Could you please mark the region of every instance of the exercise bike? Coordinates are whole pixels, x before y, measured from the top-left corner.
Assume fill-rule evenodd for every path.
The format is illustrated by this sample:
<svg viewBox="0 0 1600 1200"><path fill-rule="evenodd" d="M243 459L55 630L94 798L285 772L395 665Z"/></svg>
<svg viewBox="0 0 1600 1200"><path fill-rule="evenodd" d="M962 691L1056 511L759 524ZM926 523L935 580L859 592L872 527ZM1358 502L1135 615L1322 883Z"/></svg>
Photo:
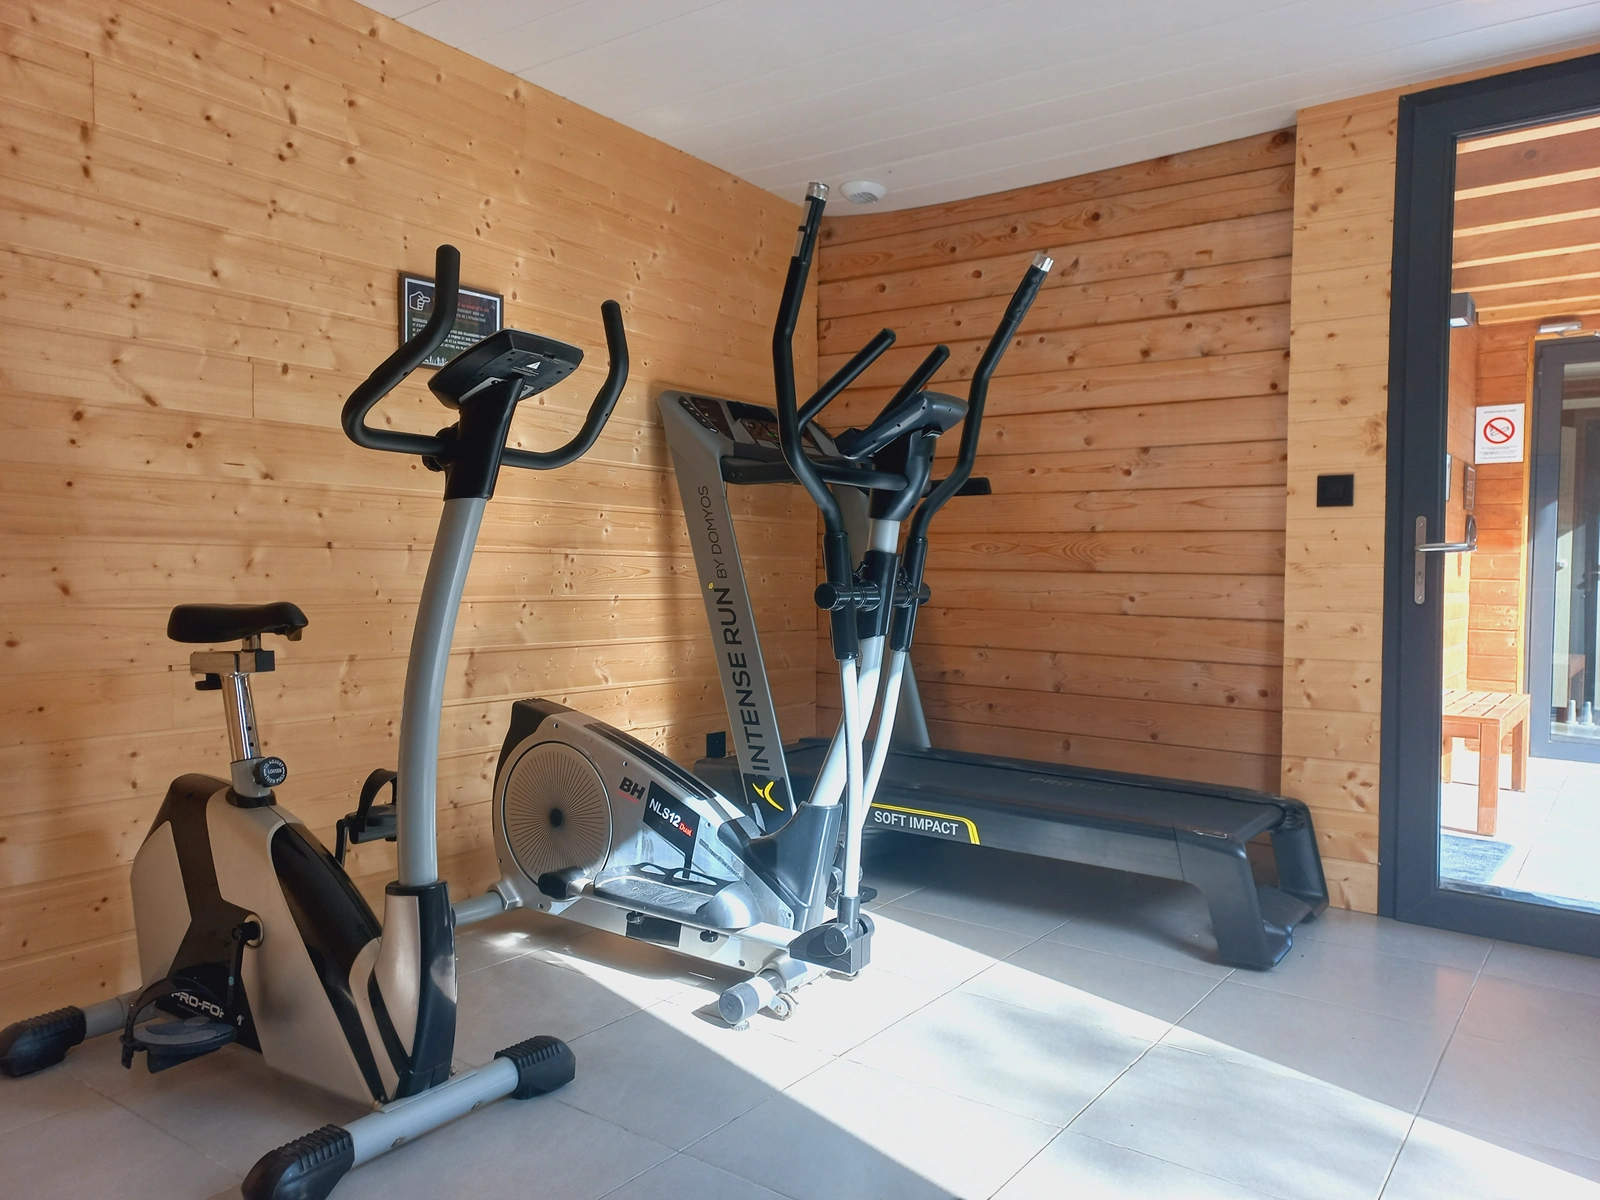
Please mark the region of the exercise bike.
<svg viewBox="0 0 1600 1200"><path fill-rule="evenodd" d="M58 1062L84 1039L118 1032L126 1068L142 1053L151 1072L163 1071L235 1043L258 1052L276 1071L374 1109L346 1126L328 1125L262 1156L242 1184L246 1200L324 1198L349 1170L408 1140L502 1097L530 1098L561 1087L575 1076L574 1056L561 1040L541 1035L502 1049L489 1065L451 1077L457 1013L454 925L446 883L438 878L435 797L444 671L477 530L501 464L543 470L571 463L592 445L617 401L629 370L625 336L617 303L602 306L611 367L579 433L559 450L541 453L504 449L517 403L559 382L582 362L582 350L521 331L504 329L462 352L436 373L429 387L457 415L453 426L434 437L369 428L367 411L443 344L456 323L460 256L452 246L437 251L435 309L426 325L373 372L343 407L343 428L357 445L422 456L444 475L444 509L424 583L406 674L395 801L375 807L365 795L354 840L381 835L397 841L398 879L386 888L382 926L341 865L301 823L276 803L273 789L288 777L283 760L261 753L249 677L276 667L264 635L298 640L309 622L296 605L182 605L171 611L167 635L180 643L243 642L239 650L201 650L190 657L197 689L221 691L232 759L227 780L191 773L174 780L132 866L131 883L142 985L138 992L25 1020L0 1030L0 1075L23 1076Z"/></svg>
<svg viewBox="0 0 1600 1200"><path fill-rule="evenodd" d="M804 485L823 513L826 582L818 591L818 604L830 612L831 645L840 670L843 719L836 740L836 761L806 799L795 805L771 776L753 782L757 805L739 788L721 792L625 733L552 701L531 698L514 704L497 771L491 814L502 877L490 892L457 906L458 920L473 921L516 907L533 908L750 973L718 996L718 1014L736 1028L765 1008L781 1019L793 1012L798 988L828 972L854 976L870 962L873 922L862 910L861 839L874 784L864 760L864 737L877 699L878 663L863 660L860 632L916 600L880 569L898 547L880 540L922 498L930 476L935 440L968 413L963 401L921 390L937 363L923 365L866 429L853 431L846 452L819 465L807 452L807 425L894 342L892 332L881 332L801 407L796 395L791 343L825 204L826 187L813 183L784 288L773 340L777 419L758 431L766 468ZM721 584L715 560L696 547L697 561L727 683L748 689L760 665L754 627L746 613L717 607ZM875 537L860 579L829 483L870 490L891 517ZM1028 302L1045 274L1035 266L1025 287ZM699 495L685 490L685 504L694 520ZM731 537L731 525L705 535ZM746 741L757 731L745 722ZM882 634L868 640L881 650Z"/></svg>

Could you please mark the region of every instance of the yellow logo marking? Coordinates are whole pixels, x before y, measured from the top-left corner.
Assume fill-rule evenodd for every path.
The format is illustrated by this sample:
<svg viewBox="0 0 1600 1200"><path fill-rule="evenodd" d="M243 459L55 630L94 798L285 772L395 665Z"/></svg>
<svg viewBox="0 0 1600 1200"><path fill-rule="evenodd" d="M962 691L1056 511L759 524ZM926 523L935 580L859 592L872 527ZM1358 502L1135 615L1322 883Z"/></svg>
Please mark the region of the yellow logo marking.
<svg viewBox="0 0 1600 1200"><path fill-rule="evenodd" d="M750 784L758 797L783 812L783 806L773 798L772 791L776 781L768 781L764 786Z"/></svg>
<svg viewBox="0 0 1600 1200"><path fill-rule="evenodd" d="M960 823L968 829L971 844L981 844L977 827L972 820L960 816L894 805L875 801L870 807L917 816Z"/></svg>

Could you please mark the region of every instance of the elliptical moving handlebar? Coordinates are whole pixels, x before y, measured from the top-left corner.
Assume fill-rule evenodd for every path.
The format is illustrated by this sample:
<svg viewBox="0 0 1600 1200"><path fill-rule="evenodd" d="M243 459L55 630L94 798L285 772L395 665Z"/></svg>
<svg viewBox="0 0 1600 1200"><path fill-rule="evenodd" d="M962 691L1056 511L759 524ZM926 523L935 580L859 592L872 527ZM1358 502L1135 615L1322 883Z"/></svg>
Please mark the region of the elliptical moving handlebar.
<svg viewBox="0 0 1600 1200"><path fill-rule="evenodd" d="M772 342L776 406L781 446L787 464L818 506L824 524L823 553L825 581L838 595L848 593L853 580L853 565L840 505L805 452L795 389L792 340L817 240L828 188L825 184L813 183L807 189L805 216L799 229L780 304ZM857 659L860 644L853 610L841 606L830 613L831 643L836 660L842 663ZM857 375L893 341L893 335L884 330L820 391L824 392L855 366Z"/></svg>
<svg viewBox="0 0 1600 1200"><path fill-rule="evenodd" d="M806 488L821 511L828 536L844 533L841 509L805 453L801 436L802 426L797 405L792 341L818 235L828 189L825 184L811 183L806 198L807 212L798 230L796 245L785 281L772 342L777 413L783 454L795 476Z"/></svg>
<svg viewBox="0 0 1600 1200"><path fill-rule="evenodd" d="M920 505L913 519L909 533L912 538L925 538L930 519L967 481L974 466L990 378L1054 264L1048 253L1037 253L1018 286L984 352L969 384L968 403L956 464L948 476Z"/></svg>
<svg viewBox="0 0 1600 1200"><path fill-rule="evenodd" d="M1054 264L1048 253L1037 252L1021 280L983 354L969 386L968 402L956 464L949 474L919 505L908 530L903 558L903 568L909 596L921 596L928 551L927 531L933 515L964 487L974 467L990 378ZM914 602L897 609L890 639L890 649L901 652L910 650L918 605Z"/></svg>

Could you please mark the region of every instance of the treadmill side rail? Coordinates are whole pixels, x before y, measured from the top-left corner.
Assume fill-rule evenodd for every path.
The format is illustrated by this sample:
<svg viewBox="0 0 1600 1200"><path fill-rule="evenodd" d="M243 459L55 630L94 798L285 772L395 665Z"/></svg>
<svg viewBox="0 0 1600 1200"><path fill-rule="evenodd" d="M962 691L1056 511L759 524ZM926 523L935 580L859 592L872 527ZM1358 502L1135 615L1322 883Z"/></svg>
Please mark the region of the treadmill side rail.
<svg viewBox="0 0 1600 1200"><path fill-rule="evenodd" d="M1310 813L1300 801L1257 791L1092 770L950 751L893 749L870 814L869 829L949 840L1182 881L1198 888L1207 900L1221 962L1262 971L1272 968L1291 947L1293 928L1327 909L1328 893ZM805 739L785 749L795 786L807 789L828 747L825 739ZM1278 885L1257 885L1246 846L1263 832L1271 835ZM701 759L695 773L713 784L738 769L734 760Z"/></svg>

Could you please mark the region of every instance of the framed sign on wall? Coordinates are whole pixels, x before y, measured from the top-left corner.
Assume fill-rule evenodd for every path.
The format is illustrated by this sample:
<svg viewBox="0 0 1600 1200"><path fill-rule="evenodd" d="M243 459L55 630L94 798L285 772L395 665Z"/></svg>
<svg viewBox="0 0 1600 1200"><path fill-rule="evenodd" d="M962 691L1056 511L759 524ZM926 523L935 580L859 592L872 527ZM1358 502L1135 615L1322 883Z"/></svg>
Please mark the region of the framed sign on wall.
<svg viewBox="0 0 1600 1200"><path fill-rule="evenodd" d="M502 328L503 295L464 288L459 289L459 301L455 325L438 351L421 365L434 368L442 366L460 352ZM402 344L424 326L432 312L435 286L433 279L401 272L399 292L400 305L399 336Z"/></svg>

